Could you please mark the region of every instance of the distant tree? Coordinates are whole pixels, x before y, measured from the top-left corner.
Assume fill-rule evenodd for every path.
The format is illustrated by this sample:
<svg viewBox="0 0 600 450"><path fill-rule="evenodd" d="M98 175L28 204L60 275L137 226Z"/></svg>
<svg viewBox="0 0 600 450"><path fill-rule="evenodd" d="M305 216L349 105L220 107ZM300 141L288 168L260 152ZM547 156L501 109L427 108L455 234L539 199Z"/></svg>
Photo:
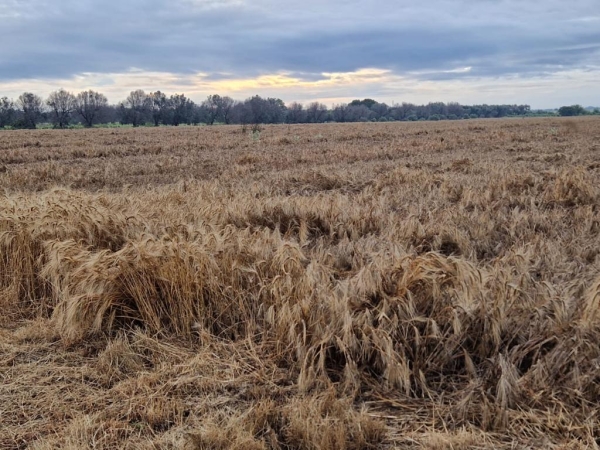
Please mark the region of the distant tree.
<svg viewBox="0 0 600 450"><path fill-rule="evenodd" d="M131 92L124 102L120 105L121 119L122 123L130 123L135 127L137 127L144 124L149 117L149 114L151 110L151 100L143 90L136 90Z"/></svg>
<svg viewBox="0 0 600 450"><path fill-rule="evenodd" d="M575 116L584 115L586 114L586 110L580 105L574 105L570 106L564 106L559 108L558 112L560 116Z"/></svg>
<svg viewBox="0 0 600 450"><path fill-rule="evenodd" d="M15 117L16 113L14 102L6 97L2 97L4 98L0 98L0 128L3 128L12 124Z"/></svg>
<svg viewBox="0 0 600 450"><path fill-rule="evenodd" d="M295 102L292 103L287 106L287 113L286 122L293 124L302 123L306 122L307 118L307 113L304 108L302 104Z"/></svg>
<svg viewBox="0 0 600 450"><path fill-rule="evenodd" d="M348 122L353 122L368 121L374 117L370 109L366 105L360 104L362 105L348 105L346 111L345 120Z"/></svg>
<svg viewBox="0 0 600 450"><path fill-rule="evenodd" d="M427 105L428 114L426 115L433 116L437 116L441 117L446 115L447 113L447 107L445 103L441 102L431 102Z"/></svg>
<svg viewBox="0 0 600 450"><path fill-rule="evenodd" d="M266 123L276 124L279 123L284 123L287 111L285 104L282 99L276 98L267 98L268 110L268 119Z"/></svg>
<svg viewBox="0 0 600 450"><path fill-rule="evenodd" d="M80 92L75 98L73 110L69 111L70 94L60 89L48 98L49 113L44 112L44 102L36 107L34 94L24 93L17 102L18 108L11 107L12 102L6 98L0 99L0 126L11 123L16 127L33 127L42 117L49 116L57 127L66 127L74 111L85 126L90 127L95 123L120 121L138 126L151 121L157 126L161 124L170 125L208 123L274 124L279 123L321 123L331 120L338 122L464 119L471 118L491 118L511 116L525 116L535 114L548 114L548 112L532 112L529 105L462 105L458 103L431 102L422 106L405 102L388 105L369 98L353 100L350 104L335 105L330 110L322 103L314 102L306 106L293 101L288 108L280 98L266 98L256 95L240 103L229 97L211 95L198 106L182 93L168 97L160 91L147 94L142 90L131 91L127 99L117 105L109 105L104 95L93 91ZM600 114L592 108L585 109L578 105L561 107L560 115ZM23 108L23 100L28 106Z"/></svg>
<svg viewBox="0 0 600 450"><path fill-rule="evenodd" d="M243 124L247 124L246 117L247 111L247 106L245 102L235 102L231 109L230 114L230 123Z"/></svg>
<svg viewBox="0 0 600 450"><path fill-rule="evenodd" d="M234 99L228 96L223 96L225 97L221 97L221 113L222 119L225 124L230 124L232 117L232 111L236 103Z"/></svg>
<svg viewBox="0 0 600 450"><path fill-rule="evenodd" d="M416 117L415 121L418 119L417 112L417 106L410 103L403 102L402 104L395 104L391 107L389 112L390 116L394 119L403 121L405 120L409 120L409 117Z"/></svg>
<svg viewBox="0 0 600 450"><path fill-rule="evenodd" d="M249 124L283 123L286 117L287 109L284 103L281 99L273 98L269 98L265 99L257 95L246 100L238 112L240 123Z"/></svg>
<svg viewBox="0 0 600 450"><path fill-rule="evenodd" d="M348 105L351 106L365 106L370 109L374 105L378 103L378 102L372 99L366 99L360 100L356 99L358 100L354 100Z"/></svg>
<svg viewBox="0 0 600 450"><path fill-rule="evenodd" d="M195 125L197 125L201 123L206 123L206 114L205 110L202 105L198 105L192 102L191 111L191 123Z"/></svg>
<svg viewBox="0 0 600 450"><path fill-rule="evenodd" d="M528 105L518 105L518 114L522 115L526 115L530 113L531 111L531 107Z"/></svg>
<svg viewBox="0 0 600 450"><path fill-rule="evenodd" d="M51 93L46 101L46 103L50 109L51 119L56 128L64 128L68 126L72 118L72 114L76 108L76 99L73 94L62 89Z"/></svg>
<svg viewBox="0 0 600 450"><path fill-rule="evenodd" d="M120 121L122 117L121 104L111 105L107 104L107 105L101 108L98 113L97 117L94 119L94 123L116 123Z"/></svg>
<svg viewBox="0 0 600 450"><path fill-rule="evenodd" d="M205 101L204 100L200 106L202 113L203 120L207 125L212 125L216 122L222 122L226 124L231 123L234 111L234 107L236 104L235 100L230 97L226 96L223 97L219 95L209 95Z"/></svg>
<svg viewBox="0 0 600 450"><path fill-rule="evenodd" d="M311 123L322 123L326 121L329 113L327 106L322 103L317 102L313 102L308 105L306 112L306 120Z"/></svg>
<svg viewBox="0 0 600 450"><path fill-rule="evenodd" d="M204 112L204 121L209 125L213 125L216 121L228 124L232 122L233 109L236 104L235 100L228 96L210 95L202 104L201 106Z"/></svg>
<svg viewBox="0 0 600 450"><path fill-rule="evenodd" d="M169 122L169 116L172 110L170 101L165 94L160 91L157 91L149 94L149 101L152 112L152 118L155 126L159 126L161 122L164 124Z"/></svg>
<svg viewBox="0 0 600 450"><path fill-rule="evenodd" d="M26 128L35 129L38 122L43 112L43 102L42 98L35 94L26 92L19 96L17 103L23 115L23 126Z"/></svg>
<svg viewBox="0 0 600 450"><path fill-rule="evenodd" d="M447 104L447 113L449 118L452 116L454 119L461 118L465 115L465 112L463 107L458 103L454 102L451 102Z"/></svg>
<svg viewBox="0 0 600 450"><path fill-rule="evenodd" d="M221 97L218 95L209 95L202 105L205 111L205 120L208 125L213 125L216 120L218 119L222 112L222 108Z"/></svg>
<svg viewBox="0 0 600 450"><path fill-rule="evenodd" d="M108 107L108 102L106 97L101 93L91 90L78 93L75 99L75 110L81 118L84 126L89 128L93 126L94 122L98 117L102 110Z"/></svg>
<svg viewBox="0 0 600 450"><path fill-rule="evenodd" d="M268 104L265 99L257 95L248 99L244 102L246 106L245 111L244 123L260 124L268 122Z"/></svg>
<svg viewBox="0 0 600 450"><path fill-rule="evenodd" d="M183 94L175 94L170 97L170 101L172 109L172 116L171 125L177 126L184 123L191 124L193 120L193 117L195 105L194 102L189 99Z"/></svg>
<svg viewBox="0 0 600 450"><path fill-rule="evenodd" d="M347 119L349 106L346 104L341 104L333 107L332 113L332 117L335 122L344 122L348 121Z"/></svg>
<svg viewBox="0 0 600 450"><path fill-rule="evenodd" d="M371 110L373 118L377 120L380 120L381 118L385 118L388 116L390 109L388 105L384 103L380 103L376 102L369 108Z"/></svg>

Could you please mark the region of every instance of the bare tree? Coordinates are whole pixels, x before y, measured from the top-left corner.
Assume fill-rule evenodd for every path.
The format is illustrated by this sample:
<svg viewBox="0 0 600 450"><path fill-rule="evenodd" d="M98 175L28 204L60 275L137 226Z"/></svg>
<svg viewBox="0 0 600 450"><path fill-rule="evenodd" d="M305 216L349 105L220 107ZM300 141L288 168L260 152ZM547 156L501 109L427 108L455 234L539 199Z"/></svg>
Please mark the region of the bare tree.
<svg viewBox="0 0 600 450"><path fill-rule="evenodd" d="M371 107L370 105L370 109L374 116L374 119L380 120L388 115L390 109L388 105L384 103L375 102Z"/></svg>
<svg viewBox="0 0 600 450"><path fill-rule="evenodd" d="M212 125L216 121L222 121L226 124L230 124L233 107L237 103L233 99L227 96L223 97L219 95L211 95L201 104L205 114L205 119L207 124Z"/></svg>
<svg viewBox="0 0 600 450"><path fill-rule="evenodd" d="M26 92L19 96L17 103L23 114L23 123L26 128L35 129L43 111L43 102L42 98L35 94Z"/></svg>
<svg viewBox="0 0 600 450"><path fill-rule="evenodd" d="M108 106L107 98L102 94L92 90L80 92L77 96L75 102L75 109L83 120L85 126L89 128L93 126L94 122L102 109Z"/></svg>
<svg viewBox="0 0 600 450"><path fill-rule="evenodd" d="M195 106L194 102L189 99L183 94L175 94L170 97L170 100L173 111L172 116L172 125L177 126L183 123L187 123L188 124L193 122L193 118Z"/></svg>
<svg viewBox="0 0 600 450"><path fill-rule="evenodd" d="M221 116L225 124L229 124L231 121L232 112L234 105L235 107L236 102L233 98L226 96L221 97Z"/></svg>
<svg viewBox="0 0 600 450"><path fill-rule="evenodd" d="M202 105L203 109L204 109L206 122L209 125L213 125L215 121L221 113L221 97L218 95L209 95Z"/></svg>
<svg viewBox="0 0 600 450"><path fill-rule="evenodd" d="M321 123L327 120L328 111L327 106L321 103L317 102L312 102L307 108L307 121L313 123Z"/></svg>
<svg viewBox="0 0 600 450"><path fill-rule="evenodd" d="M0 128L3 128L9 125L11 125L16 112L14 102L6 97L2 97L4 98L0 98Z"/></svg>
<svg viewBox="0 0 600 450"><path fill-rule="evenodd" d="M332 110L332 117L335 122L346 122L349 114L348 113L349 108L347 104L342 104L338 105L335 105Z"/></svg>
<svg viewBox="0 0 600 450"><path fill-rule="evenodd" d="M155 126L159 126L162 121L163 124L168 121L168 117L171 109L171 103L165 94L160 91L155 91L157 92L150 93L149 96L151 104L153 121Z"/></svg>
<svg viewBox="0 0 600 450"><path fill-rule="evenodd" d="M244 103L238 108L239 121L243 124L269 124L282 123L285 121L285 117L287 110L283 100L276 98L263 98L258 95L256 95L244 101Z"/></svg>
<svg viewBox="0 0 600 450"><path fill-rule="evenodd" d="M372 111L364 103L359 105L348 105L346 110L346 114L345 121L350 122L363 122L367 121L371 119L373 115Z"/></svg>
<svg viewBox="0 0 600 450"><path fill-rule="evenodd" d="M296 102L290 103L287 108L287 123L302 123L306 122L307 114L302 104Z"/></svg>
<svg viewBox="0 0 600 450"><path fill-rule="evenodd" d="M142 90L137 90L131 92L122 105L122 109L125 115L124 119L135 127L137 127L145 122L147 116L151 108L151 101L147 94Z"/></svg>
<svg viewBox="0 0 600 450"><path fill-rule="evenodd" d="M72 116L72 114L76 107L76 100L73 94L62 89L51 93L47 99L46 103L51 109L52 120L56 128L64 128L68 126Z"/></svg>

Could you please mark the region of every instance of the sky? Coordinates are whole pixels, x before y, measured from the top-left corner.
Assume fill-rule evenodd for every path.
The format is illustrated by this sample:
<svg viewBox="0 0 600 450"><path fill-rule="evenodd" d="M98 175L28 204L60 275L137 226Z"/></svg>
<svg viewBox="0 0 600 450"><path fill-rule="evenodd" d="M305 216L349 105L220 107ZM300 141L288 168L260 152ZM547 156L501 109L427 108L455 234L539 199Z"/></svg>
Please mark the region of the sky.
<svg viewBox="0 0 600 450"><path fill-rule="evenodd" d="M44 96L60 87L75 93L88 88L101 91L114 103L123 100L132 89L184 94L199 102L210 94L228 95L241 100L256 94L305 103L318 100L330 105L368 97L390 104L404 102L456 101L464 104L483 103L526 103L535 108L552 108L567 104L600 105L600 0L361 0L102 0L0 0L0 95L15 98L26 90Z"/></svg>

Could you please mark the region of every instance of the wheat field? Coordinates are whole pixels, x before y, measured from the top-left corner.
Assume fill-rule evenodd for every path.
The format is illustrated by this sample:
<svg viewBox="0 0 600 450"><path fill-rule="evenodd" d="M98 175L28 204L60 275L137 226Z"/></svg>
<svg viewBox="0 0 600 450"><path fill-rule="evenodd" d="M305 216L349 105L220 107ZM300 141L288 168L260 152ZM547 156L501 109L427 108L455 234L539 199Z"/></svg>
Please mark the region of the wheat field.
<svg viewBox="0 0 600 450"><path fill-rule="evenodd" d="M0 133L0 441L1 449L437 449L597 449L600 444L600 119L523 119L420 123L380 123L269 126L257 132L236 126L164 128L16 131Z"/></svg>

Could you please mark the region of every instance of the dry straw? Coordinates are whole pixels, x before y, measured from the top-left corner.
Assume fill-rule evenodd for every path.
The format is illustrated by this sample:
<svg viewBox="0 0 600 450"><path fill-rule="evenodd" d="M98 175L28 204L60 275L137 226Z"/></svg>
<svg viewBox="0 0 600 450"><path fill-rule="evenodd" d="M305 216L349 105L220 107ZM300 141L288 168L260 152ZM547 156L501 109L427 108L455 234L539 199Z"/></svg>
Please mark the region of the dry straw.
<svg viewBox="0 0 600 450"><path fill-rule="evenodd" d="M317 140L312 127L267 127L257 142L231 128L140 131L134 130L39 133L40 143L65 142L51 151L61 163L46 164L25 144L35 136L29 132L2 135L4 171L0 183L13 191L0 197L0 300L4 313L0 343L3 378L0 441L1 448L192 448L196 449L531 448L597 448L600 360L599 191L591 141L598 136L596 122L590 119L562 127L550 121L488 121L471 130L472 124L373 124L320 126ZM59 172L70 187L44 190ZM95 144L75 153L74 142L84 138ZM137 166L118 162L118 157L138 161ZM167 176L180 183L161 186ZM91 161L86 169L78 165L83 157Z"/></svg>

